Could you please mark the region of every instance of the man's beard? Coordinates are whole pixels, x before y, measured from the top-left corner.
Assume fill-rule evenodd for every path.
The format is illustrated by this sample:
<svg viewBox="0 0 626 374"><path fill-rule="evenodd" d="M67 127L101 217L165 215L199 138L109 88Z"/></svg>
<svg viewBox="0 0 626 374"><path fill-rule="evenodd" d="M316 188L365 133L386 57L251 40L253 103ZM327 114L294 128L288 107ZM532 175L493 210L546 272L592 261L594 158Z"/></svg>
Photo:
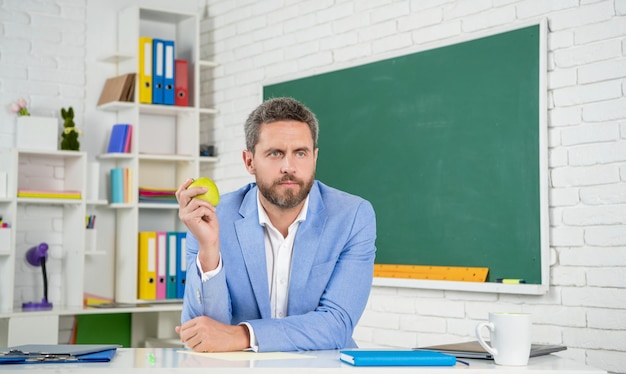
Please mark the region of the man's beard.
<svg viewBox="0 0 626 374"><path fill-rule="evenodd" d="M292 208L304 201L311 189L315 178L313 177L307 181L303 181L296 178L289 174L286 175L270 184L257 183L260 192L269 202L279 207L287 209ZM297 183L300 188L298 193L288 188L283 194L278 193L279 184L285 181L292 181Z"/></svg>

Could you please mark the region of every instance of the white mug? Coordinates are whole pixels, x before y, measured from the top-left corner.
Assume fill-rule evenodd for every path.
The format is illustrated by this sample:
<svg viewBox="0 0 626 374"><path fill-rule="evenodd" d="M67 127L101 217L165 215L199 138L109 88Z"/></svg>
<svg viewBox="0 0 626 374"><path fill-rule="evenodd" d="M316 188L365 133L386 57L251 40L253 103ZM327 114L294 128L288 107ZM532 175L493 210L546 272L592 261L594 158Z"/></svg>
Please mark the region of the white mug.
<svg viewBox="0 0 626 374"><path fill-rule="evenodd" d="M499 365L514 366L526 366L528 363L531 345L531 314L520 313L493 312L489 314L489 322L484 322L478 323L475 329L476 338L482 347L494 357L495 364ZM490 334L490 345L486 343L481 334L483 327L489 328Z"/></svg>

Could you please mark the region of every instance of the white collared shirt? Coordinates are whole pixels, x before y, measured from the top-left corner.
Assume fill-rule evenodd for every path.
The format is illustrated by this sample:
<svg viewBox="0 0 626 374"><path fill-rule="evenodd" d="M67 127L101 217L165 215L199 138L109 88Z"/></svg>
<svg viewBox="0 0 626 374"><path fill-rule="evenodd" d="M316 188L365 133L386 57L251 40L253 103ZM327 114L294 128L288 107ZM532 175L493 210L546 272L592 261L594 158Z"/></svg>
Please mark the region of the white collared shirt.
<svg viewBox="0 0 626 374"><path fill-rule="evenodd" d="M292 254L296 233L300 223L306 219L308 207L308 195L305 200L304 204L300 212L294 221L289 227L287 237L285 237L274 227L261 204L257 193L257 200L259 216L259 222L264 228L264 238L268 280L270 295L272 318L284 318L287 314L289 281L290 275Z"/></svg>

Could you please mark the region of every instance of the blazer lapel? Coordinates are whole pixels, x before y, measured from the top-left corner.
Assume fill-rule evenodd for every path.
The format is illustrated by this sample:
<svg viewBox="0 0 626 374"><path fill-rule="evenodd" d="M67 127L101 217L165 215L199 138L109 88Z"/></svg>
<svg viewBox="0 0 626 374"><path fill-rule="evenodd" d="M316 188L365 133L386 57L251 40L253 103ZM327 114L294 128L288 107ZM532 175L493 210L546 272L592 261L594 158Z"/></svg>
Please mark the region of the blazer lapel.
<svg viewBox="0 0 626 374"><path fill-rule="evenodd" d="M235 228L247 271L262 318L271 318L271 310L269 296L269 291L264 241L263 227L259 225L257 202L257 188L252 188L246 195L243 201L240 210L240 214L244 217L240 220L235 222Z"/></svg>

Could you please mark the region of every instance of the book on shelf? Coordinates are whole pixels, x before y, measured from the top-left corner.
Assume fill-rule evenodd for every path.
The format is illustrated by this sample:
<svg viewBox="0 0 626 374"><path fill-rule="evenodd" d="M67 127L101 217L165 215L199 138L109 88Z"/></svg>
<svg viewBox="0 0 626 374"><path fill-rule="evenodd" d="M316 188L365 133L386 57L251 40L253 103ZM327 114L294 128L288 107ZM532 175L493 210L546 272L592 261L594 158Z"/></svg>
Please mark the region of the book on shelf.
<svg viewBox="0 0 626 374"><path fill-rule="evenodd" d="M112 127L107 148L107 153L130 153L130 148L132 132L132 125L128 124L116 124L112 126Z"/></svg>
<svg viewBox="0 0 626 374"><path fill-rule="evenodd" d="M19 189L17 195L18 197L37 198L65 199L81 199L81 192L73 190L39 190Z"/></svg>
<svg viewBox="0 0 626 374"><path fill-rule="evenodd" d="M132 170L128 168L114 168L110 170L110 183L111 203L128 203L132 202Z"/></svg>
<svg viewBox="0 0 626 374"><path fill-rule="evenodd" d="M133 189L132 185L133 175L133 169L129 168L125 168L124 171L124 202L127 203L131 203L133 200Z"/></svg>
<svg viewBox="0 0 626 374"><path fill-rule="evenodd" d="M102 91L97 105L99 106L111 102L132 102L134 95L135 78L136 74L134 73L129 73L107 79Z"/></svg>

